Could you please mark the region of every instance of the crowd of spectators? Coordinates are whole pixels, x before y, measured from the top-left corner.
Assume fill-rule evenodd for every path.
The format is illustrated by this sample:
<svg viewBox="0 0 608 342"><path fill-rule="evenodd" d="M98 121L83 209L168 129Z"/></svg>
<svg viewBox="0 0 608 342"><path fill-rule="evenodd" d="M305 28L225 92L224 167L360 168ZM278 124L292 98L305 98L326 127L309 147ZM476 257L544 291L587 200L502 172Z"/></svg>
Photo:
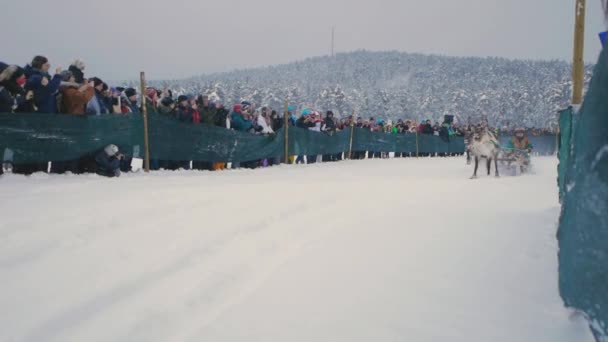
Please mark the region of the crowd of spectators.
<svg viewBox="0 0 608 342"><path fill-rule="evenodd" d="M70 64L67 70L57 67L54 74L50 75L51 65L45 56L36 56L24 67L0 63L0 113L61 113L75 115L125 115L142 112L140 96L136 88L114 87L110 86L98 77L85 78L86 65L79 59ZM149 88L144 89L146 111L152 115L163 115L185 123L212 125L254 134L273 134L285 125L283 111L278 112L267 106L258 107L254 104L246 101L235 104L228 109L219 101L211 101L206 94L175 94L169 89ZM306 108L297 113L295 106L287 106L288 125L321 133L332 134L338 131L355 127L390 134L413 134L436 135L447 141L452 136L465 136L466 128L447 120L441 123L428 120L421 122L400 119L396 122L371 117L367 119L352 116L337 118L331 110L324 112ZM49 170L47 163L12 165L12 172L29 174L38 171L57 173L71 172L75 173L103 171L103 175L119 175L121 171L130 171L131 158L119 153L116 146L111 145L91 156L78 160L52 163ZM171 161L151 160L151 169L182 169L217 170L226 168L227 163L210 163L202 161ZM334 161L344 159L344 153L335 155L315 156L295 156L290 160L294 163L312 163L320 161ZM356 159L388 157L387 152L354 151L352 157ZM232 167L257 167L277 164L280 160L264 160L241 164L233 162ZM397 153L397 157L405 156Z"/></svg>

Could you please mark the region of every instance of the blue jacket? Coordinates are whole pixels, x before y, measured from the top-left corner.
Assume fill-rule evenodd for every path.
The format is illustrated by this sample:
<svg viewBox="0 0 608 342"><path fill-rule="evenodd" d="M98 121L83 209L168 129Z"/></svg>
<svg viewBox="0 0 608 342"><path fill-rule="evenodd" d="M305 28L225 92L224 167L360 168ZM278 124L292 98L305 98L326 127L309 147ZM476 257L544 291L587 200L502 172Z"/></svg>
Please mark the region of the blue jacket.
<svg viewBox="0 0 608 342"><path fill-rule="evenodd" d="M97 166L97 173L103 175L112 177L113 176L120 176L120 161L115 157L109 157L103 149L96 155L95 159Z"/></svg>
<svg viewBox="0 0 608 342"><path fill-rule="evenodd" d="M191 108L187 107L179 106L176 109L176 117L179 121L189 123L193 123L193 114Z"/></svg>
<svg viewBox="0 0 608 342"><path fill-rule="evenodd" d="M239 131L246 132L253 128L252 124L249 120L245 120L241 114L233 111L230 116L231 120L231 126L234 130Z"/></svg>
<svg viewBox="0 0 608 342"><path fill-rule="evenodd" d="M106 105L106 102L101 94L96 90L95 92L95 96L87 103L86 113L90 115L95 115L108 114L109 110Z"/></svg>
<svg viewBox="0 0 608 342"><path fill-rule="evenodd" d="M56 75L52 77L48 74L38 69L35 69L28 65L25 69L25 74L28 80L25 87L26 91L31 89L34 93L34 100L39 113L57 113L57 108L56 99L55 95L58 91L62 80L60 75ZM50 82L45 86L42 85L42 80L45 76Z"/></svg>

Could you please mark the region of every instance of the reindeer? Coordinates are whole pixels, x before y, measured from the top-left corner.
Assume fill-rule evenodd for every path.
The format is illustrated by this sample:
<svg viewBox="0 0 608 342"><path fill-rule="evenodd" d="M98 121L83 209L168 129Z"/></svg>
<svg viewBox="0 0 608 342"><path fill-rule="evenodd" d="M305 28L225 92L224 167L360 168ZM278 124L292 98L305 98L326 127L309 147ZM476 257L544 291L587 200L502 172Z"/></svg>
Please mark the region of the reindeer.
<svg viewBox="0 0 608 342"><path fill-rule="evenodd" d="M487 174L490 175L492 161L494 161L495 169L495 176L499 178L498 163L498 155L500 151L498 140L495 134L486 125L475 128L467 150L468 150L473 157L475 162L473 175L471 179L477 178L477 172L479 164L479 160L483 158L487 160Z"/></svg>

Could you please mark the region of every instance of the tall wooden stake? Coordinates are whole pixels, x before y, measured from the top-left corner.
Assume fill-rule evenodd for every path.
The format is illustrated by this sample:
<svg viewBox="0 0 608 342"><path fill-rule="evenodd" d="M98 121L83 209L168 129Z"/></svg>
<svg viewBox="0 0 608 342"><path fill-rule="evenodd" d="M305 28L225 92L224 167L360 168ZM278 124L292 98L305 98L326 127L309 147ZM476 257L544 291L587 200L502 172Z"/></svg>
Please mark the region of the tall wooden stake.
<svg viewBox="0 0 608 342"><path fill-rule="evenodd" d="M582 103L584 79L584 63L583 58L584 42L585 20L586 5L584 0L576 0L575 11L574 49L573 56L573 87L572 104L578 105Z"/></svg>
<svg viewBox="0 0 608 342"><path fill-rule="evenodd" d="M332 27L332 31L331 44L331 57L333 58L335 55L334 50L334 46L335 38L334 40L335 34L335 27Z"/></svg>
<svg viewBox="0 0 608 342"><path fill-rule="evenodd" d="M348 159L352 159L352 147L353 143L354 127L354 123L355 111L353 111L352 118L350 124L350 137L349 148Z"/></svg>
<svg viewBox="0 0 608 342"><path fill-rule="evenodd" d="M415 128L416 136L416 156L418 159L419 155L419 140L418 131L418 127Z"/></svg>
<svg viewBox="0 0 608 342"><path fill-rule="evenodd" d="M284 163L289 165L289 116L288 101L285 101L284 122L284 135L285 133L284 141L285 139L284 146Z"/></svg>
<svg viewBox="0 0 608 342"><path fill-rule="evenodd" d="M150 172L150 164L149 143L148 120L145 91L146 89L145 73L142 71L140 74L141 88L140 86L141 100L142 112L144 128L144 168L145 172Z"/></svg>

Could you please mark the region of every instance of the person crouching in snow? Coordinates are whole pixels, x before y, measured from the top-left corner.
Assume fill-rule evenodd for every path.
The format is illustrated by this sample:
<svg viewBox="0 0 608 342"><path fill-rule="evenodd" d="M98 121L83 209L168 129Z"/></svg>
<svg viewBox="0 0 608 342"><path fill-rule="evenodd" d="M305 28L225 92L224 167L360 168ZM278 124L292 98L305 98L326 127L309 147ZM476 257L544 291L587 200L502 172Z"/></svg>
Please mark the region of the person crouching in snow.
<svg viewBox="0 0 608 342"><path fill-rule="evenodd" d="M95 159L97 166L97 174L108 177L119 177L121 173L120 168L120 162L124 159L124 155L119 153L119 149L116 145L110 144L101 151L96 155Z"/></svg>

